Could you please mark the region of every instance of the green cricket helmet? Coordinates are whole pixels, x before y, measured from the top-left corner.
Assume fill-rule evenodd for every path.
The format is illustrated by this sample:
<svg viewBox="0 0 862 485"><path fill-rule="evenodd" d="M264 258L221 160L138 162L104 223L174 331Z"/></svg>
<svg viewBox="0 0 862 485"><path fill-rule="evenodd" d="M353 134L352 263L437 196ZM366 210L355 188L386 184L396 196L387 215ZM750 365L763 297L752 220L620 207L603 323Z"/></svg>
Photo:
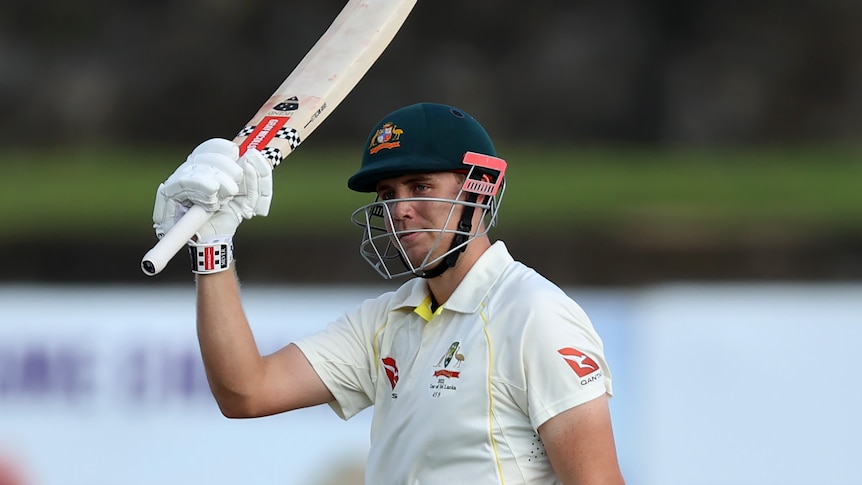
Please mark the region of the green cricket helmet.
<svg viewBox="0 0 862 485"><path fill-rule="evenodd" d="M348 188L360 192L375 192L377 184L382 180L417 173L456 172L467 174L463 186L454 199L418 198L376 201L353 212L352 220L364 230L359 252L379 274L388 279L410 274L426 278L436 277L455 264L459 255L473 239L486 234L496 223L497 211L505 189L505 161L496 157L496 150L487 132L472 116L457 108L441 104L419 103L402 108L387 115L374 128L365 145L360 169L348 181ZM400 202L420 203L447 202L451 206L445 228L397 230L390 209ZM433 232L437 237L423 259L411 261L399 236L416 232ZM480 212L481 223L473 228L476 211ZM450 221L457 221L457 229L448 228Z"/></svg>
<svg viewBox="0 0 862 485"><path fill-rule="evenodd" d="M374 192L378 181L407 174L465 170L469 168L462 163L467 151L496 157L496 150L487 132L472 116L455 107L432 103L419 103L396 110L384 117L372 131L365 145L360 169L348 181L348 188L360 192Z"/></svg>

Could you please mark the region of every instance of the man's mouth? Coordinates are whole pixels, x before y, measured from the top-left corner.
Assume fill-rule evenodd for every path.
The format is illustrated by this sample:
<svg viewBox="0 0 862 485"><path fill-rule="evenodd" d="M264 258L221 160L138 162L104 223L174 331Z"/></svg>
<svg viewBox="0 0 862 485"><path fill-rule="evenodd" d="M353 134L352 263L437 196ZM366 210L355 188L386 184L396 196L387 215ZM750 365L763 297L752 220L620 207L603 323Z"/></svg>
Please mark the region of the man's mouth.
<svg viewBox="0 0 862 485"><path fill-rule="evenodd" d="M421 231L411 230L405 230L399 232L397 236L400 241L404 242L408 242L416 239L421 233Z"/></svg>

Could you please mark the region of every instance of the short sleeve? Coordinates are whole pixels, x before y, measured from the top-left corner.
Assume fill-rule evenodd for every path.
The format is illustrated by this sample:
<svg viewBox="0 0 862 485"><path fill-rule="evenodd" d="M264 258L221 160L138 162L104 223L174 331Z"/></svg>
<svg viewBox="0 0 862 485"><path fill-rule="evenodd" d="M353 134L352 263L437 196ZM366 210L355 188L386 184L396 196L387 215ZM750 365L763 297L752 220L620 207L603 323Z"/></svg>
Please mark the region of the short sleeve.
<svg viewBox="0 0 862 485"><path fill-rule="evenodd" d="M294 342L302 351L318 375L336 399L329 404L338 416L346 420L373 404L375 382L373 358L370 354L372 350L373 329L367 329L362 325L364 321L368 321L367 315L370 302L366 302L354 312L345 314L328 325L326 329Z"/></svg>
<svg viewBox="0 0 862 485"><path fill-rule="evenodd" d="M581 307L561 291L543 291L541 297L542 305L533 305L523 329L522 360L525 375L528 412L532 425L536 429L549 419L569 409L599 397L604 394L612 395L611 375L604 355L603 344L588 317Z"/></svg>

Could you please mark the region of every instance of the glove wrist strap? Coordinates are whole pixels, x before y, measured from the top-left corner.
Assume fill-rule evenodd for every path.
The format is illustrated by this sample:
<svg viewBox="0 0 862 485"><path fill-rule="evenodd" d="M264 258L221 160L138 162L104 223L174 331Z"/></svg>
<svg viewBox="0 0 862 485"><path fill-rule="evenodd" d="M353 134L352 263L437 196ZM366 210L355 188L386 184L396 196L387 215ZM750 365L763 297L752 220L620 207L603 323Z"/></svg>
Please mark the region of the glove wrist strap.
<svg viewBox="0 0 862 485"><path fill-rule="evenodd" d="M233 260L233 243L231 238L223 238L200 242L190 241L188 245L191 259L192 272L198 274L210 274L228 270Z"/></svg>

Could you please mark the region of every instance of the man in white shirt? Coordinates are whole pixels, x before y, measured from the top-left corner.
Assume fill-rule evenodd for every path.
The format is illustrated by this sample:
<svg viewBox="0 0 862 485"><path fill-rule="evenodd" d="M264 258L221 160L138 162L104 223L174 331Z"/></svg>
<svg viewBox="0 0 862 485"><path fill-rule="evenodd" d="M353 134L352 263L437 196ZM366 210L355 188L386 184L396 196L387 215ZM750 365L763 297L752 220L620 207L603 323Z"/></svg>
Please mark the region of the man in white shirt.
<svg viewBox="0 0 862 485"><path fill-rule="evenodd" d="M385 278L414 276L396 290L367 301L328 325L326 329L265 356L259 354L242 306L230 250L224 264L203 266L203 255L215 247L232 246L232 236L242 219L267 214L272 185L269 165L255 149L242 156L231 142L216 139L202 143L159 189L153 217L158 234L170 228L185 205L208 204L215 215L190 244L198 294L197 315L200 346L211 389L223 413L230 418L263 416L326 403L344 420L373 405L374 411L365 482L369 484L622 484L608 405L613 388L601 341L584 311L553 283L512 258L503 242L492 243L486 232L494 225L505 187L505 162L497 156L489 135L473 117L454 107L423 102L394 111L382 119L368 137L359 171L347 183L352 190L377 194L376 201L355 211L352 219L364 229L360 253Z"/></svg>

